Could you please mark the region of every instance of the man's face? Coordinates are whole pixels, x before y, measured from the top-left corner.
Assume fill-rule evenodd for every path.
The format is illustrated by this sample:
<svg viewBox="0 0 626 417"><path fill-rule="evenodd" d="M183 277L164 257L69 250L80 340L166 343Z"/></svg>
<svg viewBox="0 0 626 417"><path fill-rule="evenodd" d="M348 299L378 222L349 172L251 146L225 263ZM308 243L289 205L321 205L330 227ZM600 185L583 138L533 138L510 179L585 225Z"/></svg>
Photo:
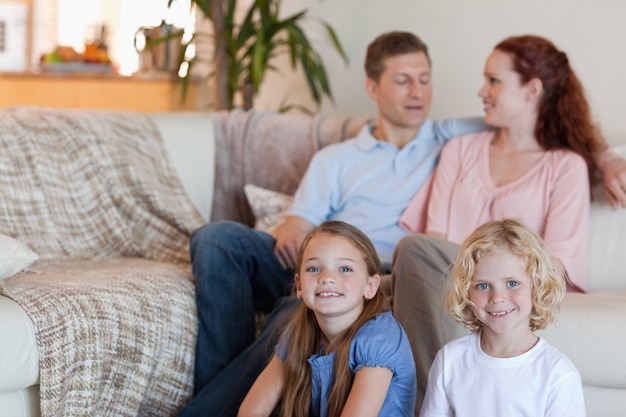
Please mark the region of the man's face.
<svg viewBox="0 0 626 417"><path fill-rule="evenodd" d="M418 130L427 117L430 109L432 97L431 70L427 56L422 52L415 52L386 58L384 62L385 69L377 82L369 77L366 82L366 88L370 97L378 103L380 122L391 128Z"/></svg>

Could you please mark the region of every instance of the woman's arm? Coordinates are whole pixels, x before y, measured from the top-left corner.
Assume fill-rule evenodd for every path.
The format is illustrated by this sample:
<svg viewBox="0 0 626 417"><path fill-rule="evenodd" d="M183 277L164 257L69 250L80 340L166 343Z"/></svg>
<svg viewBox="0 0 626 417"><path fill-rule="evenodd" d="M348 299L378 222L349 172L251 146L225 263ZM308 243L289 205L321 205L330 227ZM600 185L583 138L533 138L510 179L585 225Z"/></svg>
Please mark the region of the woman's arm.
<svg viewBox="0 0 626 417"><path fill-rule="evenodd" d="M283 362L275 355L256 380L239 408L238 417L268 417L275 408L279 401L283 390L286 368Z"/></svg>
<svg viewBox="0 0 626 417"><path fill-rule="evenodd" d="M353 383L344 408L340 417L377 417L381 410L389 388L393 374L390 369L381 367L363 367L356 372Z"/></svg>

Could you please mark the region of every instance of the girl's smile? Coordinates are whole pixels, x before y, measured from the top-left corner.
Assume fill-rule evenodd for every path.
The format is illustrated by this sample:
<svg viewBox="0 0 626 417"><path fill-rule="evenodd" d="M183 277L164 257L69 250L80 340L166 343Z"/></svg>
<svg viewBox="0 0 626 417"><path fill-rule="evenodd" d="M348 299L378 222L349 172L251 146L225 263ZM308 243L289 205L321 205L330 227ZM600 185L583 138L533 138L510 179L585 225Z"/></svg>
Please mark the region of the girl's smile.
<svg viewBox="0 0 626 417"><path fill-rule="evenodd" d="M322 328L322 322L332 319L334 324L339 323L352 323L361 313L365 299L370 299L375 295L379 278L370 276L367 271L367 266L360 251L346 238L339 236L322 233L313 237L304 250L301 267L296 276L297 294L309 308L313 310Z"/></svg>

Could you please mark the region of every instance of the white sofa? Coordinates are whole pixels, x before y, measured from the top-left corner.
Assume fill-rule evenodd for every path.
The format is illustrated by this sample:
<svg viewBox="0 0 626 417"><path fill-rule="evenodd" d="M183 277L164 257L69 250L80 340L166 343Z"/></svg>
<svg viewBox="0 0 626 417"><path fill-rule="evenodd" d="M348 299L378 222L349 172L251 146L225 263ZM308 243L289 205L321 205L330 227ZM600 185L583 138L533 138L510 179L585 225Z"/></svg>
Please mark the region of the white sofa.
<svg viewBox="0 0 626 417"><path fill-rule="evenodd" d="M351 135L363 124L363 119L332 119L272 115L257 119L241 114L234 115L199 113L156 113L150 115L164 139L169 156L191 200L205 221L230 218L252 224L251 212L245 201L243 185L248 182L286 193L292 193L310 157L316 148ZM616 417L626 415L626 357L621 350L626 343L626 262L622 262L626 245L626 211L613 212L596 188L596 198L592 204L589 294L567 294L557 323L541 334L568 355L582 373L588 417ZM0 417L39 416L39 365L40 357L33 321L14 301L0 295ZM262 167L249 163L253 159L266 162ZM267 138L282 136L275 144ZM90 415L87 409L74 415ZM276 122L290 117L289 123ZM242 157L241 150L249 156Z"/></svg>

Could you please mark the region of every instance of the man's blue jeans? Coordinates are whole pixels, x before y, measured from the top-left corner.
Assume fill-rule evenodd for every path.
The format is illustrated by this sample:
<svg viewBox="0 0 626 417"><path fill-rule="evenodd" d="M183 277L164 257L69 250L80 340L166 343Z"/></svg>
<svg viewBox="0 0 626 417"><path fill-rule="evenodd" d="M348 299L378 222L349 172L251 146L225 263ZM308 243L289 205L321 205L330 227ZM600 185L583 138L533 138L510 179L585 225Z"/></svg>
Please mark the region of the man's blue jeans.
<svg viewBox="0 0 626 417"><path fill-rule="evenodd" d="M223 370L201 389L176 417L205 417L209 416L230 417L236 417L240 405L258 376L269 362L274 353L274 349L282 332L285 328L294 311L302 303L294 295L280 298L270 315L264 328L259 337L249 347L226 366Z"/></svg>
<svg viewBox="0 0 626 417"><path fill-rule="evenodd" d="M199 392L224 368L255 341L255 310L269 312L278 299L288 294L293 286L293 271L282 268L273 252L275 241L271 235L234 222L218 222L198 228L191 236L190 251L193 272L196 282L196 299L198 314L198 333L195 372L195 394Z"/></svg>

